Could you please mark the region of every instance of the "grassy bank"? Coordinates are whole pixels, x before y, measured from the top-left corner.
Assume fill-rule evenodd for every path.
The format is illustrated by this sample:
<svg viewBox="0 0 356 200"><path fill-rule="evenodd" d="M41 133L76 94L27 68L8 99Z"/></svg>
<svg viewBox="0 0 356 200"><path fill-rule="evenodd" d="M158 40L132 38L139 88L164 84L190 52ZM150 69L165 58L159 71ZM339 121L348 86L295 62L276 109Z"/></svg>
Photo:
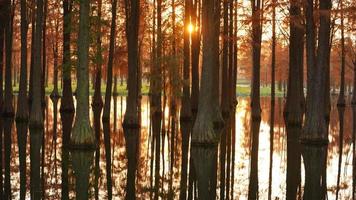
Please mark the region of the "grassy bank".
<svg viewBox="0 0 356 200"><path fill-rule="evenodd" d="M249 84L237 84L237 95L240 96L249 96L250 94L251 88ZM270 96L271 88L270 86L263 86L260 88L260 92L261 96ZM126 84L122 84L124 85L118 85L117 88L117 93L122 96L127 95ZM147 84L143 84L142 89L142 94L146 96L149 92L149 85ZM53 89L53 85L49 85L49 86L45 88L47 96L51 93ZM276 88L276 96L283 96L283 91L281 91ZM13 91L16 95L18 93L19 89L18 85L17 85L13 87ZM105 93L105 88L106 88L104 84L102 84L102 86L101 91L104 96ZM91 86L90 89L90 94L92 95L94 94L94 90ZM62 91L62 89L60 86L59 88L59 92L61 95ZM75 87L76 86L73 86L73 91Z"/></svg>

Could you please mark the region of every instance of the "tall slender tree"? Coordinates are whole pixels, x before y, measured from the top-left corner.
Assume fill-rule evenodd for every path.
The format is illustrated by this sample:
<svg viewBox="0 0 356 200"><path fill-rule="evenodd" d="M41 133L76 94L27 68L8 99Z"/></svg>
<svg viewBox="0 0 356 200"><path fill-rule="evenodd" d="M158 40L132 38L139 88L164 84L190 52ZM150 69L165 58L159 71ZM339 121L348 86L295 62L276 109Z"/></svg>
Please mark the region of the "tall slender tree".
<svg viewBox="0 0 356 200"><path fill-rule="evenodd" d="M0 35L0 115L1 117L2 116L3 110L3 77L4 55L4 33L3 22L5 21L3 15L0 16L1 18ZM4 163L0 162L0 196L3 196L3 172L2 174L3 168L3 164ZM3 137L3 120L0 116L0 149L4 148L3 147L2 145L3 141L2 139ZM2 3L0 8L2 11L4 6ZM3 157L2 154L0 154L0 158L2 161Z"/></svg>
<svg viewBox="0 0 356 200"><path fill-rule="evenodd" d="M303 75L303 52L304 46L303 42L304 38L303 21L301 11L302 2L299 0L290 0L290 19L289 56L289 70L288 81L287 100L285 106L284 115L287 128L287 139L288 137L287 151L287 199L295 199L297 195L297 190L300 180L300 165L301 161L300 156L300 150L298 143L300 131L302 124L304 109Z"/></svg>
<svg viewBox="0 0 356 200"><path fill-rule="evenodd" d="M12 58L13 36L13 7L11 1L11 0L7 0L7 1L5 9L6 14L5 23L5 91L4 102L3 115L6 117L13 117L14 113L13 102L12 103L13 98L12 83L12 75L11 71L12 67Z"/></svg>
<svg viewBox="0 0 356 200"><path fill-rule="evenodd" d="M93 110L98 108L98 111L101 115L101 110L103 106L103 102L101 94L101 88L102 68L102 62L103 58L102 53L103 53L102 46L102 17L102 0L98 0L97 3L97 8L96 27L96 43L95 68L95 74L94 89L94 93L92 105L93 105Z"/></svg>
<svg viewBox="0 0 356 200"><path fill-rule="evenodd" d="M27 83L28 85L27 78L27 33L28 29L27 14L27 1L25 0L21 0L21 4L20 2L21 8L21 67L19 91L18 99L17 104L17 110L16 117L17 121L20 120L28 120L28 113L27 92Z"/></svg>
<svg viewBox="0 0 356 200"><path fill-rule="evenodd" d="M263 0L251 0L252 10L252 63L253 67L252 72L252 78L251 101L251 107L252 119L255 120L260 120L261 116L260 97L260 75L261 53L261 48L262 26L262 18Z"/></svg>
<svg viewBox="0 0 356 200"><path fill-rule="evenodd" d="M62 66L63 66L62 72L63 84L63 93L61 103L61 107L60 109L61 113L66 112L74 112L73 93L72 94L71 67L71 54L70 50L71 34L71 20L72 0L63 0L63 62Z"/></svg>
<svg viewBox="0 0 356 200"><path fill-rule="evenodd" d="M304 145L302 154L304 159L306 181L305 182L305 186L304 199L322 199L325 195L322 189L321 181L322 173L326 166L325 159L327 148L328 139L327 132L327 128L324 116L325 101L324 97L325 88L326 66L328 65L329 57L328 48L330 48L330 26L331 22L330 17L330 13L332 6L331 0L324 0L319 2L319 18L320 24L318 32L318 47L316 53L316 57L313 57L316 41L315 43L315 38L309 35L316 30L309 30L307 25L314 24L314 18L313 14L314 4L312 0L307 2L305 10L307 14L306 16L307 36L307 59L308 75L311 75L308 85L308 89L306 106L307 106L304 126L301 138ZM313 144L319 144L322 145L318 147ZM317 65L309 65L312 63Z"/></svg>
<svg viewBox="0 0 356 200"><path fill-rule="evenodd" d="M110 111L111 103L112 89L113 69L114 50L115 46L115 36L116 30L115 32L116 24L116 14L117 0L114 0L112 4L112 17L110 35L110 40L109 55L107 69L107 81L106 86L105 101L105 105L103 115L103 120L109 120Z"/></svg>
<svg viewBox="0 0 356 200"><path fill-rule="evenodd" d="M213 172L216 165L217 153L217 145L219 141L219 136L222 119L218 99L219 94L218 90L219 86L218 80L219 62L219 36L220 14L220 2L215 0L203 0L202 5L202 27L203 49L203 57L201 82L197 117L194 126L192 136L192 155L198 182L198 195L199 199L214 199L216 194L214 186L216 181L216 176Z"/></svg>
<svg viewBox="0 0 356 200"><path fill-rule="evenodd" d="M126 108L123 124L125 135L128 162L127 183L127 188L126 199L136 199L135 188L136 172L138 144L139 117L138 112L138 89L137 85L138 81L139 56L138 45L138 39L140 20L140 0L125 0L126 31L126 35L128 51L128 92Z"/></svg>
<svg viewBox="0 0 356 200"><path fill-rule="evenodd" d="M89 72L88 68L89 60L88 54L89 52L89 17L90 3L85 0L81 0L80 2L79 31L78 38L81 38L77 41L78 55L77 78L77 100L76 113L75 120L72 132L71 141L72 145L76 146L87 145L91 146L96 144L95 136L90 124L89 111Z"/></svg>

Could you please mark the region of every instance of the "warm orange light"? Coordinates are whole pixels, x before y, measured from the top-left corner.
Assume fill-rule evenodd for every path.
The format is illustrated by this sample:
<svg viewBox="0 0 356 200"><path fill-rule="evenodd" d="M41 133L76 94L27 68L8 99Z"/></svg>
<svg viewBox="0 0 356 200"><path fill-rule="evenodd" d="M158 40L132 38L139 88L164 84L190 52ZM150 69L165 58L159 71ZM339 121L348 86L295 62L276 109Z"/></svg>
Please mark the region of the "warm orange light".
<svg viewBox="0 0 356 200"><path fill-rule="evenodd" d="M194 32L194 26L191 24L189 24L187 28L189 33L190 33L190 34Z"/></svg>

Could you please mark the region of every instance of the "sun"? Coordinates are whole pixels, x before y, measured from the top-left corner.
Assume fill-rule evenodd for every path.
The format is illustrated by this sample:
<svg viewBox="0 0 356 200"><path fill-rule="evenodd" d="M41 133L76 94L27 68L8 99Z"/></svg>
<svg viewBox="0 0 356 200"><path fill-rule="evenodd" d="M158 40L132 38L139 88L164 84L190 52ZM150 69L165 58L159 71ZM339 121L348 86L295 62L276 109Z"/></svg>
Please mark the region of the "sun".
<svg viewBox="0 0 356 200"><path fill-rule="evenodd" d="M190 34L194 32L194 28L193 24L189 24L187 28L189 33L190 33Z"/></svg>

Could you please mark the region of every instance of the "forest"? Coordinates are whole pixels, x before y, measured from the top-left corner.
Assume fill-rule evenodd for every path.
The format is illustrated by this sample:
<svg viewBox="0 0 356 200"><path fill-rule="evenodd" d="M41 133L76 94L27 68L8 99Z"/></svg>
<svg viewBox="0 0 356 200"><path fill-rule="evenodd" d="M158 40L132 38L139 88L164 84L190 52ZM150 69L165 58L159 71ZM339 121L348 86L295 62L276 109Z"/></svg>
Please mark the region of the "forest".
<svg viewBox="0 0 356 200"><path fill-rule="evenodd" d="M283 199L296 200L356 199L356 56L356 0L40 0L0 0L0 199L8 200L13 199L56 199L69 200L106 199L229 200Z"/></svg>

